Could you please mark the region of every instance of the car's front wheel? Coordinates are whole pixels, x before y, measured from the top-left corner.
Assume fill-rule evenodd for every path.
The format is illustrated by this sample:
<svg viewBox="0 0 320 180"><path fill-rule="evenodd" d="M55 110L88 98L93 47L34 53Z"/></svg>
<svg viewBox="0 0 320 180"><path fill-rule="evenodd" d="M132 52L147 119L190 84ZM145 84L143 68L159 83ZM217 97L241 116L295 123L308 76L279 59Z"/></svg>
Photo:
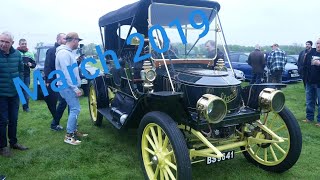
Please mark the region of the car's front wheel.
<svg viewBox="0 0 320 180"><path fill-rule="evenodd" d="M144 175L146 179L178 179L185 180L192 179L191 164L189 155L189 151L183 136L181 132L178 128L176 123L167 114L160 112L150 112L145 115L142 120L139 127L138 131L139 137L138 135L139 141L138 146L139 150L139 154Z"/></svg>
<svg viewBox="0 0 320 180"><path fill-rule="evenodd" d="M280 173L285 171L291 168L297 161L300 155L302 146L302 140L301 131L296 119L289 109L285 108L279 113L272 112L263 114L260 121L269 129L278 136L282 138L285 142L273 143L269 143L251 144L245 147L241 147L242 150L246 150L243 153L247 160L258 166L265 170ZM253 130L253 135L255 138L262 139L274 140L273 135L257 127Z"/></svg>

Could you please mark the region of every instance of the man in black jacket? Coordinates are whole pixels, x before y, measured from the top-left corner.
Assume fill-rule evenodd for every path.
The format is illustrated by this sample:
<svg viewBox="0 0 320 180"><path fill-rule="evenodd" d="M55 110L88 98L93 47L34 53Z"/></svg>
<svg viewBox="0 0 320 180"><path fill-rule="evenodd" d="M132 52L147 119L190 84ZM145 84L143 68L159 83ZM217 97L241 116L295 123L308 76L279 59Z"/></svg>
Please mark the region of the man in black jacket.
<svg viewBox="0 0 320 180"><path fill-rule="evenodd" d="M319 38L316 42L316 48L311 50L306 56L303 65L303 73L305 78L306 86L306 118L303 122L313 122L314 120L315 108L316 100L317 98L320 103L320 75L319 77L320 71L320 40ZM316 126L320 127L320 104L319 102L318 105L318 110L317 121Z"/></svg>
<svg viewBox="0 0 320 180"><path fill-rule="evenodd" d="M63 130L63 128L60 124L60 120L67 105L66 101L61 97L59 93L55 92L52 90L50 85L53 80L57 78L55 77L54 77L50 79L48 78L50 73L55 70L56 70L55 65L56 52L56 48L62 44L66 44L66 34L62 33L59 33L56 39L57 41L54 46L47 51L46 56L44 70L45 76L45 80L49 95L45 97L45 101L51 114L52 114L53 119L51 125L51 130L58 131ZM58 107L57 104L58 100L59 102Z"/></svg>
<svg viewBox="0 0 320 180"><path fill-rule="evenodd" d="M266 63L265 62L264 55L260 50L260 46L256 44L255 49L253 52L251 52L248 58L248 63L252 68L252 79L250 83L251 84L260 84L263 77L264 69Z"/></svg>
<svg viewBox="0 0 320 180"><path fill-rule="evenodd" d="M217 50L217 54L216 56L215 42L213 40L209 40L205 43L205 47L208 52L207 57L208 58L209 58L213 59L214 57L214 61L212 67L213 69L216 66L218 59L224 59L224 55L223 52L220 51L218 47Z"/></svg>
<svg viewBox="0 0 320 180"><path fill-rule="evenodd" d="M300 75L302 78L304 86L304 88L306 84L303 70L303 65L305 58L305 57L307 54L308 53L311 51L313 43L312 41L307 41L306 44L306 49L302 51L299 53L298 64L297 63L298 67L298 71Z"/></svg>

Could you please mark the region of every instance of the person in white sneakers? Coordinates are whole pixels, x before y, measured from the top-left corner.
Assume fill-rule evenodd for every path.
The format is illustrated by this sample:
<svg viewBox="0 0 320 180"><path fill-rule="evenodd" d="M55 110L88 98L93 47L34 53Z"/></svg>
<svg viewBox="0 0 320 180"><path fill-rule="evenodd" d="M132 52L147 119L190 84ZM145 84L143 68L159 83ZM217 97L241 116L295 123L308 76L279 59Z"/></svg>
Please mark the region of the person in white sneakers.
<svg viewBox="0 0 320 180"><path fill-rule="evenodd" d="M66 35L66 45L62 45L57 48L56 53L56 59L55 64L56 70L61 71L65 77L65 81L63 77L57 83L58 87L62 89L59 92L61 96L65 99L70 109L70 112L68 117L67 126L67 133L65 137L64 142L74 145L78 145L82 142L77 137L83 137L88 135L77 132L77 122L78 116L80 112L80 105L79 98L82 94L79 88L81 84L81 81L79 75L79 69L77 65L77 61L75 55L72 51L78 48L79 42L83 39L80 39L77 33L71 32ZM68 70L68 66L74 67L70 75ZM60 79L59 75L57 75L57 79ZM62 83L66 81L66 85ZM72 65L76 64L76 66Z"/></svg>

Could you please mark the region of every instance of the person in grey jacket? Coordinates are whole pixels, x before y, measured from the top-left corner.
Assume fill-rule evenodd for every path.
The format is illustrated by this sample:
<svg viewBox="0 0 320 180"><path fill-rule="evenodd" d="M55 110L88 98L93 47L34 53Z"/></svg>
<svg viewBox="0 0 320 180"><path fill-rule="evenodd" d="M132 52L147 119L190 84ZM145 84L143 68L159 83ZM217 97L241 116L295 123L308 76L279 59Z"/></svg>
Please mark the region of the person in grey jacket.
<svg viewBox="0 0 320 180"><path fill-rule="evenodd" d="M248 63L251 67L252 65L252 79L250 83L251 84L260 84L263 77L264 69L266 63L264 58L264 54L261 52L260 47L258 44L255 46L255 50L252 52L250 54L248 58Z"/></svg>
<svg viewBox="0 0 320 180"><path fill-rule="evenodd" d="M61 96L65 99L69 107L70 111L68 118L67 125L67 133L65 137L64 142L74 145L78 145L82 142L77 138L80 136L87 136L87 134L82 134L77 131L77 119L80 112L80 105L79 98L82 94L82 92L79 88L81 84L81 80L79 76L79 70L75 56L75 55L72 51L78 48L79 42L83 39L80 39L77 33L73 32L67 34L66 39L66 45L59 46L56 50L56 54L55 67L57 71L61 71L65 77L56 76L59 81L57 83L58 87L62 89L59 92ZM70 71L70 65L73 68ZM69 65L69 70L67 69Z"/></svg>

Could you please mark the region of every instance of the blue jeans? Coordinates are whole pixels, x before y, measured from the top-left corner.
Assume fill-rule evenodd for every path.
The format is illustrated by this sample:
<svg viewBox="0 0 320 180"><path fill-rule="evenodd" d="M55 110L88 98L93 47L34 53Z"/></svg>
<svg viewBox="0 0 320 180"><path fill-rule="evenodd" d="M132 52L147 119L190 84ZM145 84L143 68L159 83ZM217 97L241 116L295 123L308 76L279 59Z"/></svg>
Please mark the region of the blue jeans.
<svg viewBox="0 0 320 180"><path fill-rule="evenodd" d="M13 145L17 143L17 136L16 138L17 130L18 113L19 109L19 98L17 94L16 96L12 97L0 97L0 144L0 148L7 147L7 125L8 127L8 132L9 142L12 146Z"/></svg>
<svg viewBox="0 0 320 180"><path fill-rule="evenodd" d="M318 100L318 111L317 120L320 124L320 103L319 105L320 99L320 88L315 84L306 83L306 117L309 121L313 121L314 120L314 116L316 101L317 98Z"/></svg>
<svg viewBox="0 0 320 180"><path fill-rule="evenodd" d="M23 109L25 110L29 108L29 96L25 90L23 90L23 93L26 100L26 104L23 105ZM30 85L30 76L28 77L24 77L23 81L28 88Z"/></svg>
<svg viewBox="0 0 320 180"><path fill-rule="evenodd" d="M251 84L260 84L261 82L262 77L263 79L263 73L253 73L252 79L250 83Z"/></svg>
<svg viewBox="0 0 320 180"><path fill-rule="evenodd" d="M69 88L64 89L59 92L62 97L63 98L65 99L69 107L70 111L68 118L67 127L67 133L73 133L77 128L77 119L80 112L80 104L79 99L76 94L72 89L73 88L67 87Z"/></svg>

